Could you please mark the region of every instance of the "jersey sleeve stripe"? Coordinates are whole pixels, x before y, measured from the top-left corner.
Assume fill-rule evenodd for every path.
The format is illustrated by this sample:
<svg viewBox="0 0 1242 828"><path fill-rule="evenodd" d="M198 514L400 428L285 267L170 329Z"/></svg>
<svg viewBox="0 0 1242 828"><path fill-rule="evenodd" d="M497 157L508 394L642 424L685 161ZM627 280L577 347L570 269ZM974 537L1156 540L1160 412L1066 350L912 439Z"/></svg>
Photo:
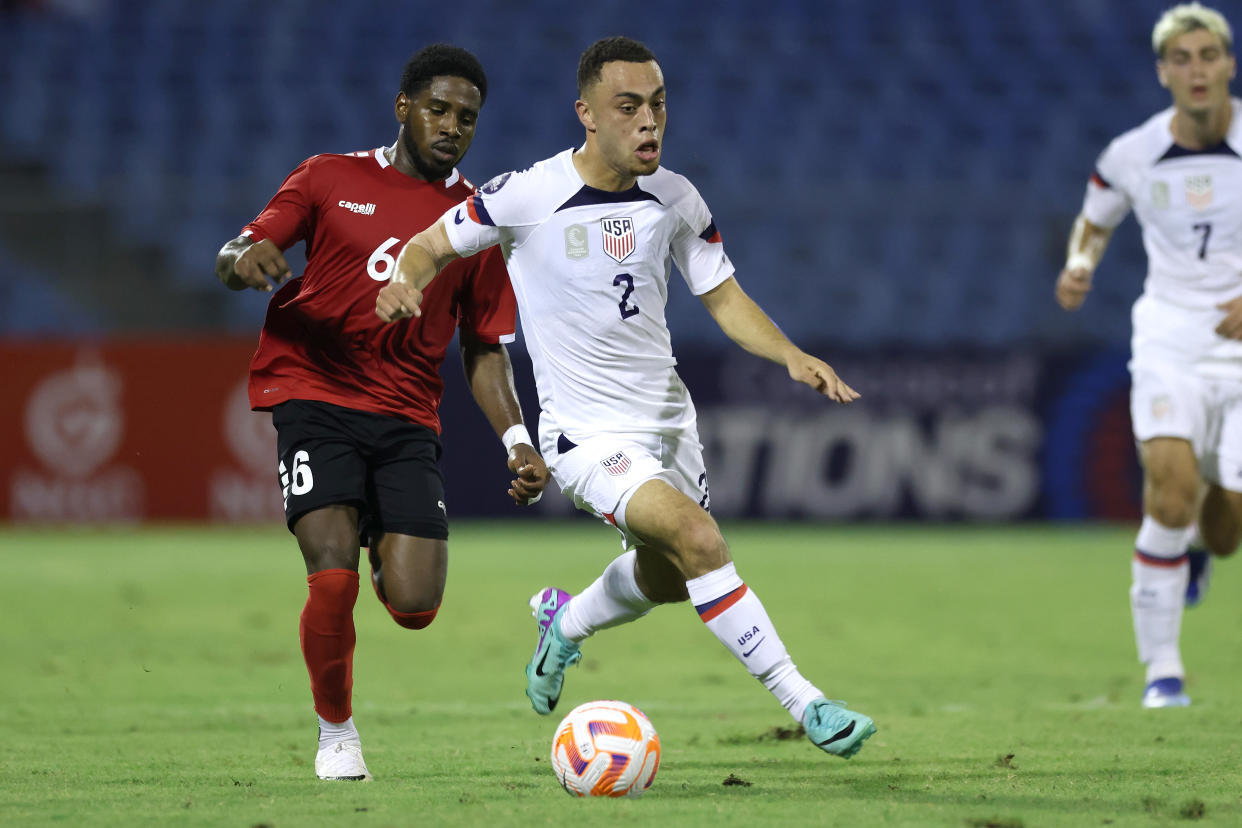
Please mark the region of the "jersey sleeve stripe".
<svg viewBox="0 0 1242 828"><path fill-rule="evenodd" d="M475 223L490 226L495 226L495 223L484 206L482 198L477 194L473 194L467 200L467 209L471 218Z"/></svg>
<svg viewBox="0 0 1242 828"><path fill-rule="evenodd" d="M709 243L722 243L722 238L713 220L709 220L707 228L700 234L700 238Z"/></svg>
<svg viewBox="0 0 1242 828"><path fill-rule="evenodd" d="M1112 189L1112 185L1107 180L1103 178L1097 170L1092 173L1090 180L1095 185L1105 189Z"/></svg>

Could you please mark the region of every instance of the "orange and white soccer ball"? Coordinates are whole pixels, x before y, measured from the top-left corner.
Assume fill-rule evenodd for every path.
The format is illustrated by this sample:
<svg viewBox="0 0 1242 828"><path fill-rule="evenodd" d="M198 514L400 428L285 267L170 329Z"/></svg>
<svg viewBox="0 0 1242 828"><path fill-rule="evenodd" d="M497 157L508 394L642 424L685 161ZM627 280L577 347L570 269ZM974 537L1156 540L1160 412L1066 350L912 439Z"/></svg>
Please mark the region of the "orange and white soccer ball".
<svg viewBox="0 0 1242 828"><path fill-rule="evenodd" d="M579 705L567 714L558 727L552 741L551 756L552 767L563 788L573 796L633 797L641 795L651 786L659 766L660 744L657 732L647 717L635 707L623 701L601 700Z"/></svg>

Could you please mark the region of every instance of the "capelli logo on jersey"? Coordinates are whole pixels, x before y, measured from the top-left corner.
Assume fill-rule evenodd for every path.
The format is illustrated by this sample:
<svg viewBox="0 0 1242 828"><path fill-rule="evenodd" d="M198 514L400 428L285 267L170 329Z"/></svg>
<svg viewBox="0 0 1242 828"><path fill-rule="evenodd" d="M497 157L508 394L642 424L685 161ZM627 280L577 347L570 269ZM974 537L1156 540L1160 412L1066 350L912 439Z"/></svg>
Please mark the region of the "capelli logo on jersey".
<svg viewBox="0 0 1242 828"><path fill-rule="evenodd" d="M373 215L376 211L376 205L372 203L359 203L342 200L338 202L338 206L345 208L357 214L366 215Z"/></svg>

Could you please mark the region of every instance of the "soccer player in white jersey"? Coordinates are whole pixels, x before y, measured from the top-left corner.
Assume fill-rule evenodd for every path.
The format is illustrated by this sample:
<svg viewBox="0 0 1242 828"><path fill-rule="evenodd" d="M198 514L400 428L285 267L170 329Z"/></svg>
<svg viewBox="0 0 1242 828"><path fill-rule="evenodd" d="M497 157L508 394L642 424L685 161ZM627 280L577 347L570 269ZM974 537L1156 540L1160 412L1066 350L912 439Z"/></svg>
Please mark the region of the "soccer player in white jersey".
<svg viewBox="0 0 1242 828"><path fill-rule="evenodd" d="M419 314L420 292L448 261L500 244L514 286L541 402L540 445L554 478L578 507L601 516L622 532L627 550L595 582L575 596L555 588L544 589L530 600L539 626L539 643L527 670L527 693L537 713L551 713L559 700L565 668L580 658L579 643L598 630L638 619L658 604L689 599L711 631L805 728L811 741L828 753L850 758L876 729L870 718L830 701L797 670L758 597L742 582L708 506L708 493L694 406L677 373L664 314L673 262L727 335L747 350L786 366L791 377L844 404L859 397L827 364L794 346L739 286L704 200L686 178L659 167L666 116L663 74L651 51L633 39L618 37L599 41L585 51L579 64L577 114L586 131L585 144L538 163L527 170L498 177L403 247L394 276L377 298L377 313L386 321Z"/></svg>
<svg viewBox="0 0 1242 828"><path fill-rule="evenodd" d="M1230 26L1222 15L1195 2L1170 8L1152 31L1159 81L1172 95L1172 106L1114 140L1101 155L1070 238L1067 262L1057 281L1056 296L1063 309L1075 310L1082 305L1111 233L1132 208L1140 224L1149 262L1144 288L1133 309L1131 415L1144 471L1144 517L1137 537L1130 596L1139 657L1146 666L1145 708L1189 705L1179 644L1183 606L1201 596L1208 567L1193 567L1188 550L1196 530L1203 546L1217 557L1231 554L1242 539L1242 154L1242 101L1230 97L1229 86L1236 70Z"/></svg>

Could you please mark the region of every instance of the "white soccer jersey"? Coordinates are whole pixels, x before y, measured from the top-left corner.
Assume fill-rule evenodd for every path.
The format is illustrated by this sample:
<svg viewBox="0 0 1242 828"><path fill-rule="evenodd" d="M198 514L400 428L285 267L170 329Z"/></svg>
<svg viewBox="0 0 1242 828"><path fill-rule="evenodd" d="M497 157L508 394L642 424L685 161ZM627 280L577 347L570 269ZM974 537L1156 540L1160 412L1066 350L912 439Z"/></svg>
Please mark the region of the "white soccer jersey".
<svg viewBox="0 0 1242 828"><path fill-rule="evenodd" d="M1213 332L1224 314L1216 305L1242 294L1242 128L1242 102L1234 98L1231 128L1222 144L1200 151L1189 151L1175 144L1170 127L1175 109L1169 108L1111 142L1101 155L1087 188L1082 213L1089 222L1108 229L1117 226L1132 208L1141 227L1149 265L1143 292L1134 309L1135 359L1149 353L1158 358L1192 363L1204 373L1242 377L1242 342L1224 339Z"/></svg>
<svg viewBox="0 0 1242 828"><path fill-rule="evenodd" d="M695 413L689 394L677 374L665 314L672 263L676 263L692 292L700 296L734 275L704 200L686 178L664 169L639 179L634 187L619 193L587 187L573 164L571 149L522 171L498 176L443 218L449 239L456 252L466 257L499 242L513 283L543 413L541 433L559 433L576 442L601 433L674 433L694 425Z"/></svg>

